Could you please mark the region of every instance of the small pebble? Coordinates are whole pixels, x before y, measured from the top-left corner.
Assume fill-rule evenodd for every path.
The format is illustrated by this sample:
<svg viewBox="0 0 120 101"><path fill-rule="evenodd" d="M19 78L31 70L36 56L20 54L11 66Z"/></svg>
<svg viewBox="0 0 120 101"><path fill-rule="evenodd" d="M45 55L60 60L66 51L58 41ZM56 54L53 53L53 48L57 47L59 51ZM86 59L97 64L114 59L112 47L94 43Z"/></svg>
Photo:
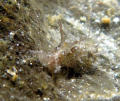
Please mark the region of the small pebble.
<svg viewBox="0 0 120 101"><path fill-rule="evenodd" d="M101 20L102 24L105 24L110 25L111 21L109 17L103 17Z"/></svg>
<svg viewBox="0 0 120 101"><path fill-rule="evenodd" d="M113 20L113 22L117 24L120 20L118 17L115 17Z"/></svg>

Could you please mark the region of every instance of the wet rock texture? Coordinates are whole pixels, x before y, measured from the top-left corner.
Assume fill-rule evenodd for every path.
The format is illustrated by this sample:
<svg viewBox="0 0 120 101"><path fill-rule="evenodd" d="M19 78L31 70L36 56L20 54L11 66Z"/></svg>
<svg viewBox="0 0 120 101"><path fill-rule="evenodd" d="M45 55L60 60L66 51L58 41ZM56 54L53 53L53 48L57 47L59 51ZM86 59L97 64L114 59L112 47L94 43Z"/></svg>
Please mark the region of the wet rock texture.
<svg viewBox="0 0 120 101"><path fill-rule="evenodd" d="M120 15L119 0L67 0L0 0L0 101L61 101L90 101L88 100L97 101L103 101L101 100L109 101L111 100L115 101L119 101L120 90L120 40L119 35L120 27ZM59 21L61 21L63 30L65 35L65 42L68 43L63 46L65 47L71 42L81 39L81 41L74 47L71 50L68 54L61 56L62 59L61 64L61 69L56 73L52 73L48 71L48 67L45 67L40 60L43 55L39 54L35 51L44 51L48 53L54 50L59 44L61 39L60 34L60 28ZM33 51L37 53L34 54L30 51Z"/></svg>

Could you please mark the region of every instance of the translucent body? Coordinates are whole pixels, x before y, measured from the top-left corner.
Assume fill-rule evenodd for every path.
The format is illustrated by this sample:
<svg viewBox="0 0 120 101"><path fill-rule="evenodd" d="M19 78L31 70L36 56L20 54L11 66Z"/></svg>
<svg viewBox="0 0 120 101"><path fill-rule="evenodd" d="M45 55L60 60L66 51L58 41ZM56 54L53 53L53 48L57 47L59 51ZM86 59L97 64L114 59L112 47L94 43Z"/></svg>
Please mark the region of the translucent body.
<svg viewBox="0 0 120 101"><path fill-rule="evenodd" d="M55 73L59 72L61 68L62 67L66 66L67 67L74 68L77 73L78 70L78 73L81 69L85 70L91 66L94 60L93 55L94 54L90 52L89 49L91 49L88 43L86 42L84 42L84 44L80 46L77 46L77 44L84 40L85 40L85 38L81 39L80 39L77 41L75 41L68 43L65 42L64 33L62 29L62 26L60 21L59 26L60 26L61 40L60 44L51 52L44 52L43 50L39 51L32 51L35 55L36 53L39 60L43 66L47 67L50 72Z"/></svg>

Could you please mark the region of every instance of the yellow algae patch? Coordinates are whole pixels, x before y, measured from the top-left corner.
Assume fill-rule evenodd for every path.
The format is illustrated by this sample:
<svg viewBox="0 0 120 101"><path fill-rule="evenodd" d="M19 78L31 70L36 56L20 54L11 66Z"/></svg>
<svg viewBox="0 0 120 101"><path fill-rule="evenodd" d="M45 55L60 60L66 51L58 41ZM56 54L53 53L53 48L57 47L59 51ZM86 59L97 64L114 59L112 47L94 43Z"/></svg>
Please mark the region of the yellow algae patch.
<svg viewBox="0 0 120 101"><path fill-rule="evenodd" d="M48 15L47 17L48 23L52 26L56 26L56 21L60 20L62 17L62 15L56 15L52 16Z"/></svg>

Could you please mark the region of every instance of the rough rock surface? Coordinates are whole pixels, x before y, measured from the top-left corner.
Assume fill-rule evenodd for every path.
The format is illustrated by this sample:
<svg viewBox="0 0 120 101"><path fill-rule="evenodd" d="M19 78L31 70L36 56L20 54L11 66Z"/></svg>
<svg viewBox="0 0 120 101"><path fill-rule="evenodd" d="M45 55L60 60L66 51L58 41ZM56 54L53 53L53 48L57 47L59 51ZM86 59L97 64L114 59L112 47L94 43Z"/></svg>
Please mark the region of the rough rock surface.
<svg viewBox="0 0 120 101"><path fill-rule="evenodd" d="M101 100L109 101L111 100L116 101L120 100L119 94L120 96L120 40L120 26L120 10L119 6L120 2L119 0L59 0L0 0L0 101L59 101L90 101L88 100L97 101L103 101ZM43 50L47 52L50 52L54 50L54 48L58 46L60 42L60 31L59 20L61 20L63 30L65 34L66 42L71 43L69 42L77 40L80 38L84 40L79 43L78 46L81 50L82 55L79 56L83 63L80 67L80 71L76 72L73 64L72 68L63 67L59 73L52 74L47 71L47 67L44 67L39 59L30 51L38 51ZM83 56L93 57L94 54L96 57L96 59L88 65L89 64ZM66 59L70 59L71 62L71 56L68 54ZM38 54L39 58L43 55ZM87 72L84 72L85 68Z"/></svg>

